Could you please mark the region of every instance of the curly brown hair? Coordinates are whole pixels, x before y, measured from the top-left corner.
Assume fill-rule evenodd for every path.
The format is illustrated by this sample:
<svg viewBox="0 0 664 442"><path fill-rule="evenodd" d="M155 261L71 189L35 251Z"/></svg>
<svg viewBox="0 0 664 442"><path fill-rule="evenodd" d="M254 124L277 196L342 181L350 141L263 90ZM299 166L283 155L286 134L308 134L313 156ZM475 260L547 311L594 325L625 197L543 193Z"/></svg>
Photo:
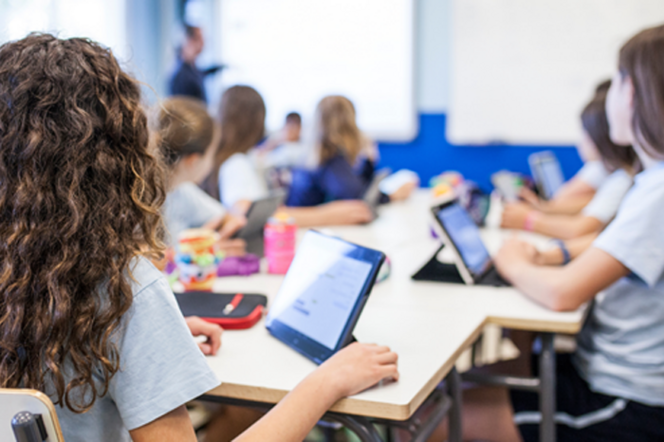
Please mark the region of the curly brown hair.
<svg viewBox="0 0 664 442"><path fill-rule="evenodd" d="M61 40L50 35L32 34L26 38L0 46L0 387L53 388L57 403L76 412L85 412L108 391L109 383L120 366L117 338L122 329L122 318L133 302L130 264L147 249L159 254L163 249L160 209L165 197L163 168L150 143L146 115L142 109L140 88L136 81L122 71L111 51L83 38Z"/></svg>

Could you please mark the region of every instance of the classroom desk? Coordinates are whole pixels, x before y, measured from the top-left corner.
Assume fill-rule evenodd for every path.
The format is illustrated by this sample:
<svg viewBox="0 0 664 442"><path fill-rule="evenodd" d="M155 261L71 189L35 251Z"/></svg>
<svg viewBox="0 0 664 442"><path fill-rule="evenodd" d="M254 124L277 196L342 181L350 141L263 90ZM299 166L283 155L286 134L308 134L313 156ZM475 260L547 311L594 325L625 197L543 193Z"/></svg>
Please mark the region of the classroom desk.
<svg viewBox="0 0 664 442"><path fill-rule="evenodd" d="M332 227L319 230L365 246L376 248L386 252L392 261L391 277L375 286L355 330L355 337L362 342L374 342L389 346L399 354L400 381L377 387L338 402L329 410L338 416L353 417L361 416L386 420L391 422L408 420L443 379L450 374L454 380L454 365L460 354L476 340L487 323L545 333L543 372L551 376L556 357L552 353L553 333L577 333L584 318L584 312L557 313L540 306L514 289L414 281L409 277L438 249L437 241L430 236L427 211L429 197L420 191L408 201L381 208L380 218L366 226ZM317 367L313 363L270 336L262 322L247 331L226 331L219 354L206 359L222 383L206 395L208 399L227 398L246 403L276 403ZM271 299L277 294L283 276L258 274L248 277L227 277L216 281L215 292L264 293ZM542 441L555 435L555 426L551 428L555 407L554 382L550 376L526 384L528 389L541 388L544 421ZM485 229L482 234L489 250L495 252L508 233L497 229ZM368 421L357 418L349 424L367 428ZM376 440L375 431L367 436L361 440ZM536 243L546 239L531 236Z"/></svg>

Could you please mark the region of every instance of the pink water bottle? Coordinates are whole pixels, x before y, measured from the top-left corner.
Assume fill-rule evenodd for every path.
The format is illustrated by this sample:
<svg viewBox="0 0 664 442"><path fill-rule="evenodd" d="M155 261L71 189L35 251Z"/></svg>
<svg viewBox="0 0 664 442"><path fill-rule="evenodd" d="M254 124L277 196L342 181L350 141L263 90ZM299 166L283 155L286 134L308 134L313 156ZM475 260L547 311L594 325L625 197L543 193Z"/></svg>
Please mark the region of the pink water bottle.
<svg viewBox="0 0 664 442"><path fill-rule="evenodd" d="M274 274L286 274L294 257L295 253L296 234L297 228L293 219L283 214L277 213L274 217L270 218L267 223L264 230L264 251L268 264L268 272Z"/></svg>

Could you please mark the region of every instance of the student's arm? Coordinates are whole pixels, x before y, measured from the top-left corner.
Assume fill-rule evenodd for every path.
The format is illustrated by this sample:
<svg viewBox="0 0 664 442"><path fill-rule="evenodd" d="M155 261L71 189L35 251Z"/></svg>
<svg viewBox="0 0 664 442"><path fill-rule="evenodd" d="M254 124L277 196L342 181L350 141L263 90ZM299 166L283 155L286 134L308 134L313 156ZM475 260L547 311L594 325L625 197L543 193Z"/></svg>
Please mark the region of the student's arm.
<svg viewBox="0 0 664 442"><path fill-rule="evenodd" d="M299 227L311 227L335 225L350 225L363 224L372 221L373 217L370 209L363 201L355 200L345 200L341 201L336 201L312 207L284 207L278 211L286 214L295 220L295 224Z"/></svg>
<svg viewBox="0 0 664 442"><path fill-rule="evenodd" d="M337 353L306 378L266 415L235 440L245 442L256 441L277 442L302 441L327 410L340 399L360 392L386 378L398 380L397 355L387 347L354 343Z"/></svg>
<svg viewBox="0 0 664 442"><path fill-rule="evenodd" d="M134 442L188 442L195 442L197 439L188 413L185 406L183 405L157 419L139 428L130 431L130 436Z"/></svg>
<svg viewBox="0 0 664 442"><path fill-rule="evenodd" d="M565 266L559 267L546 267L537 265L534 261L536 254L536 249L532 245L513 238L506 242L495 257L495 265L500 274L522 292L539 303L555 311L572 311L577 309L584 303L590 300L599 292L612 284L629 273L629 269L609 254L598 248L591 247L574 260Z"/></svg>
<svg viewBox="0 0 664 442"><path fill-rule="evenodd" d="M595 194L595 189L587 192L565 196L557 196L553 199L548 201L542 200L533 192L529 189L524 187L520 192L520 197L534 208L544 213L557 214L577 214L590 203Z"/></svg>
<svg viewBox="0 0 664 442"><path fill-rule="evenodd" d="M574 259L580 255L591 246L593 242L598 236L600 232L596 232L577 238L565 241L563 243L569 253L570 259ZM564 264L564 255L560 247L556 246L544 251L538 253L535 262L540 265L560 265Z"/></svg>
<svg viewBox="0 0 664 442"><path fill-rule="evenodd" d="M529 223L532 231L556 238L565 239L571 239L586 235L598 231L604 227L604 223L594 217L581 215L562 215L546 214L532 209L524 204L508 204L504 209L502 217L501 227L512 229L527 229Z"/></svg>
<svg viewBox="0 0 664 442"><path fill-rule="evenodd" d="M566 183L555 193L554 199L559 200L557 199L564 200L562 199L572 198L580 196L586 196L590 193L591 199L596 190L595 188L586 182L578 178L573 178Z"/></svg>

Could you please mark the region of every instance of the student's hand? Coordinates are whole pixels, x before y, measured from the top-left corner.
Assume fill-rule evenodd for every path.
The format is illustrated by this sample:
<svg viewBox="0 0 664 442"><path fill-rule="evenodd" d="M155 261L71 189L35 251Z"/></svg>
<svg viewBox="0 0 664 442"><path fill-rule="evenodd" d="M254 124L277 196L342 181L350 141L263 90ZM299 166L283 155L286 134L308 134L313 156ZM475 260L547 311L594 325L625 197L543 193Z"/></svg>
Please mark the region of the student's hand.
<svg viewBox="0 0 664 442"><path fill-rule="evenodd" d="M204 224L202 227L205 228L217 231L220 235L222 239L227 239L233 236L239 230L246 225L246 219L244 216L229 213L223 216L216 217Z"/></svg>
<svg viewBox="0 0 664 442"><path fill-rule="evenodd" d="M221 240L218 244L220 248L228 257L237 256L242 256L246 255L246 242L242 239L229 239L225 240Z"/></svg>
<svg viewBox="0 0 664 442"><path fill-rule="evenodd" d="M397 369L398 356L386 346L380 346L373 344L363 344L355 342L349 345L335 354L318 368L314 374L321 377L322 381L329 384L335 389L336 399L339 399L356 394L376 384L384 379L391 379L395 381L399 380L399 373Z"/></svg>
<svg viewBox="0 0 664 442"><path fill-rule="evenodd" d="M246 225L247 221L245 217L241 215L229 214L225 216L219 232L223 240L231 237Z"/></svg>
<svg viewBox="0 0 664 442"><path fill-rule="evenodd" d="M207 341L202 343L198 343L200 350L206 355L215 355L220 347L221 345L221 337L223 330L219 325L207 322L196 316L192 316L184 318L188 327L194 337L201 336L207 337Z"/></svg>
<svg viewBox="0 0 664 442"><path fill-rule="evenodd" d="M531 207L523 203L512 203L506 205L503 211L501 223L501 227L509 229L524 229L525 223L529 213L534 210Z"/></svg>
<svg viewBox="0 0 664 442"><path fill-rule="evenodd" d="M527 242L520 240L515 237L511 237L504 243L494 258L494 263L496 268L501 275L511 281L510 275L524 263L528 263L535 264L539 253L535 246Z"/></svg>
<svg viewBox="0 0 664 442"><path fill-rule="evenodd" d="M541 204L539 197L529 188L524 186L520 190L519 194L519 198L525 202L535 208L539 208Z"/></svg>
<svg viewBox="0 0 664 442"><path fill-rule="evenodd" d="M391 202L404 200L408 198L414 190L418 187L419 183L411 181L406 183L399 187L396 191L389 195Z"/></svg>

